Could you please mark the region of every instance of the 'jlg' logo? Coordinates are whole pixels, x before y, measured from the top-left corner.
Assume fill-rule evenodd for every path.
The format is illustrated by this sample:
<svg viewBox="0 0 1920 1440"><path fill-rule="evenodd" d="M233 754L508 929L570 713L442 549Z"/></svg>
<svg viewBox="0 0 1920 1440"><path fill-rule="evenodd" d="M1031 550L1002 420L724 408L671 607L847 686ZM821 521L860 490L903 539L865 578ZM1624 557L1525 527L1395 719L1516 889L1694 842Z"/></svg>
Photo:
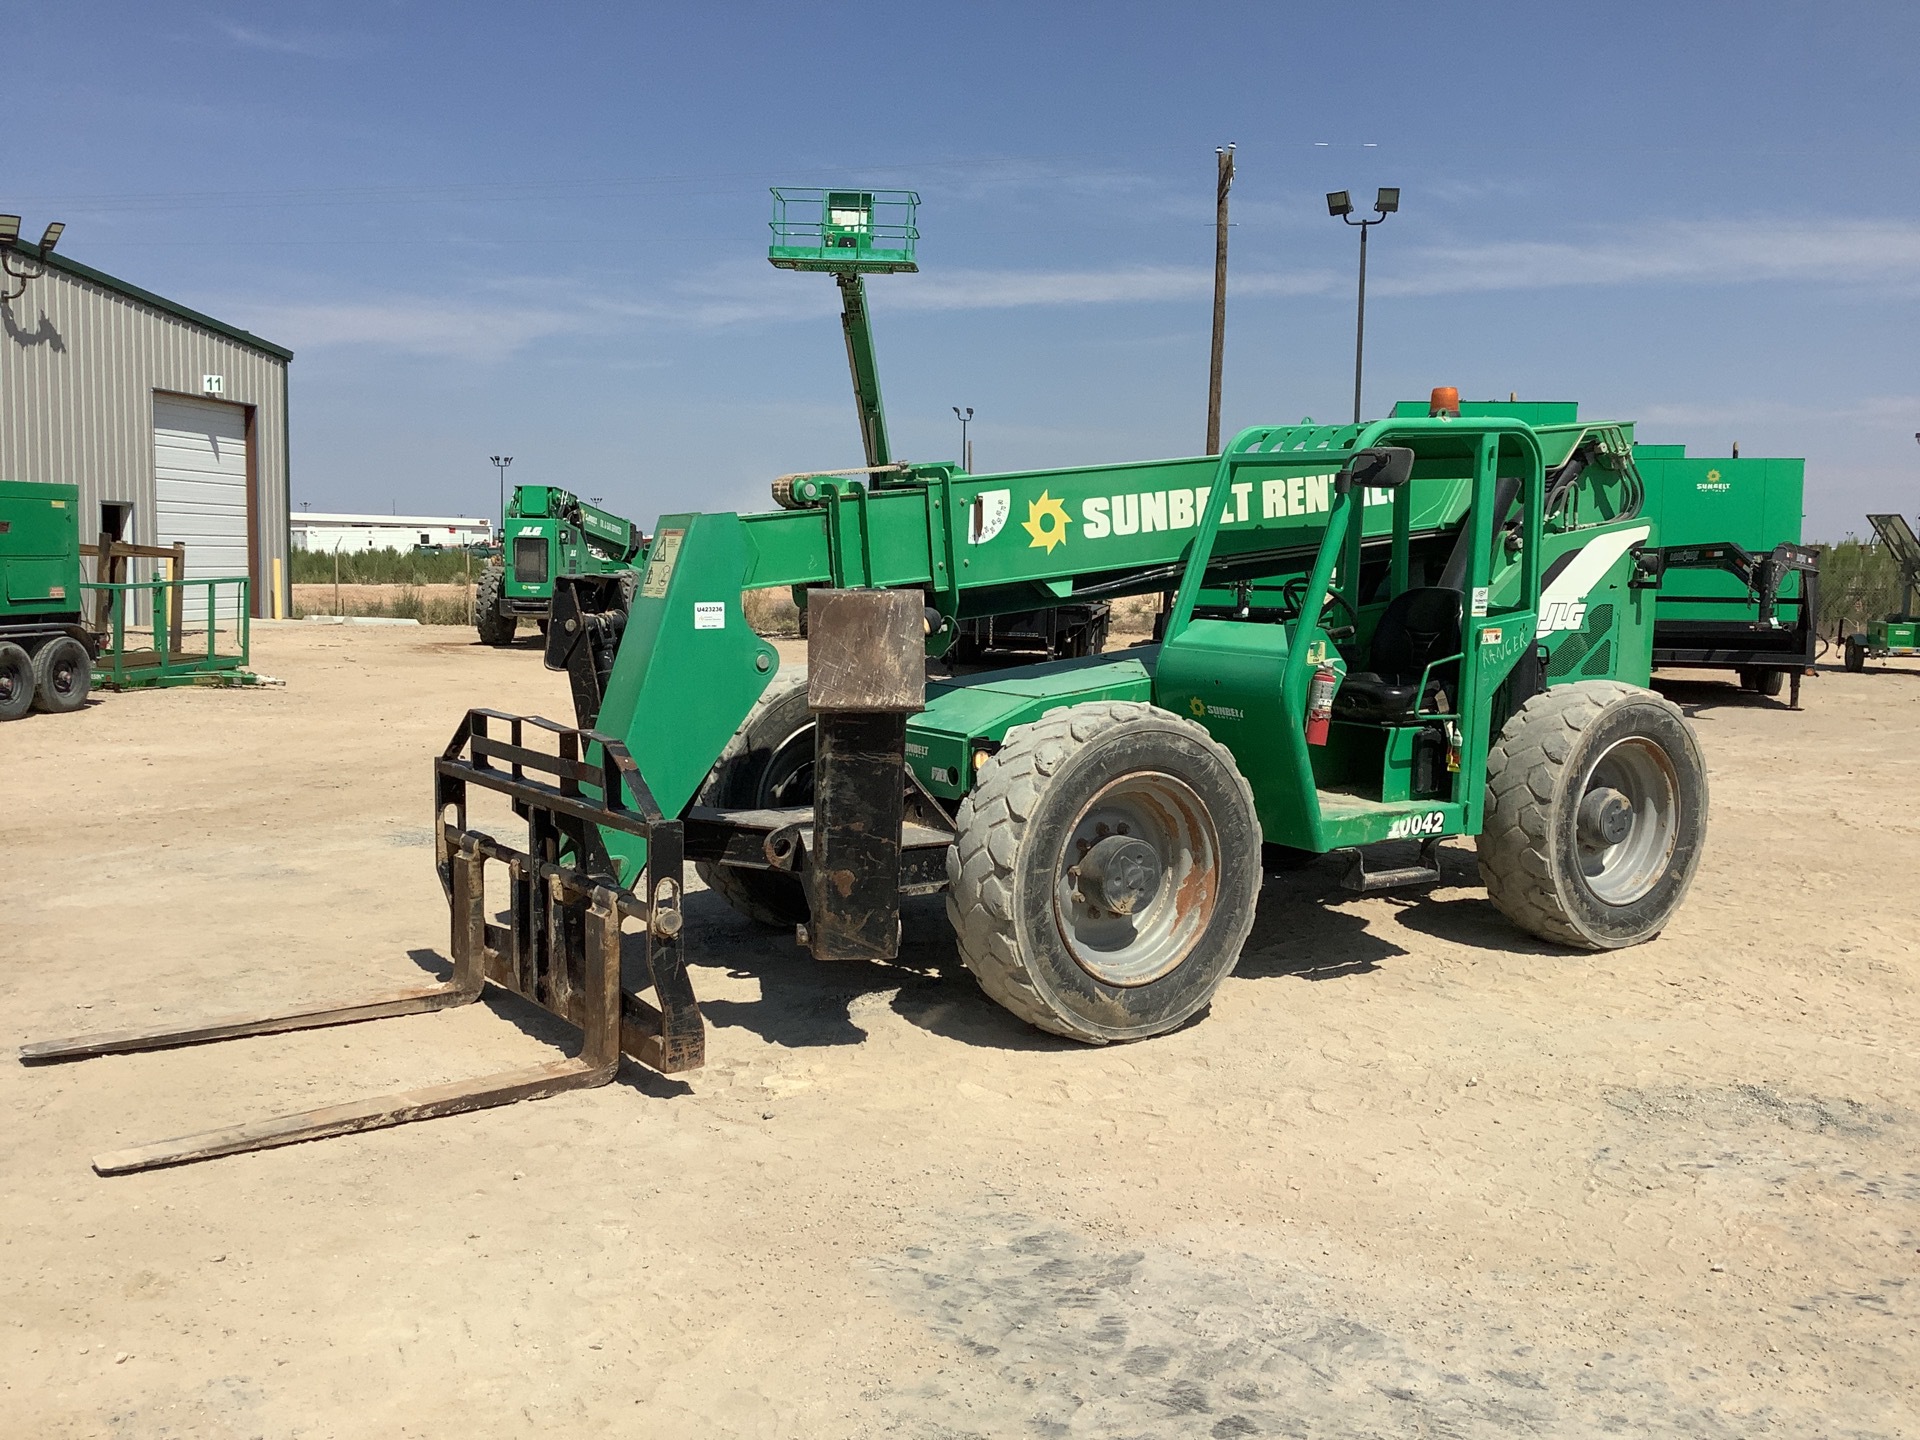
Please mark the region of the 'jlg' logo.
<svg viewBox="0 0 1920 1440"><path fill-rule="evenodd" d="M1386 838L1392 840L1440 834L1444 832L1445 812L1435 811L1424 814L1400 817L1391 822Z"/></svg>
<svg viewBox="0 0 1920 1440"><path fill-rule="evenodd" d="M1587 608L1585 601L1555 601L1548 604L1539 617L1536 634L1542 637L1555 632L1577 630L1584 624Z"/></svg>

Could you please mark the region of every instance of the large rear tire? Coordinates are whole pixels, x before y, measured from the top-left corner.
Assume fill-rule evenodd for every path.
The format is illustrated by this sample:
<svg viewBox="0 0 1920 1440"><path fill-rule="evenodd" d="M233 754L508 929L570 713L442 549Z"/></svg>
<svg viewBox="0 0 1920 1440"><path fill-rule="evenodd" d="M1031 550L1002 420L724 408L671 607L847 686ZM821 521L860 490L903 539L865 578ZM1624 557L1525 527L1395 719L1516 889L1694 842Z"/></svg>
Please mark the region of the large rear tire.
<svg viewBox="0 0 1920 1440"><path fill-rule="evenodd" d="M517 632L518 618L502 612L503 569L490 565L484 570L476 588L474 621L480 640L487 645L504 646L511 644Z"/></svg>
<svg viewBox="0 0 1920 1440"><path fill-rule="evenodd" d="M1650 940L1661 931L1686 896L1703 850L1709 809L1706 770L1695 735L1677 706L1650 691L1609 680L1557 686L1530 699L1504 725L1488 758L1486 820L1477 841L1481 875L1496 906L1520 927L1550 941L1584 950L1614 949Z"/></svg>
<svg viewBox="0 0 1920 1440"><path fill-rule="evenodd" d="M34 708L49 713L62 714L80 710L91 692L92 662L86 647L71 636L57 636L40 647L32 657L34 684Z"/></svg>
<svg viewBox="0 0 1920 1440"><path fill-rule="evenodd" d="M948 853L948 911L962 959L992 999L1038 1028L1092 1044L1136 1039L1171 1030L1205 1007L1236 962L1252 925L1261 878L1260 835L1250 788L1227 751L1197 725L1142 702L1093 702L1071 707L1009 730L1003 745L980 769L975 787L958 809L956 842Z"/></svg>
<svg viewBox="0 0 1920 1440"><path fill-rule="evenodd" d="M35 696L35 678L32 660L22 647L11 642L0 642L0 722L18 719L32 707Z"/></svg>
<svg viewBox="0 0 1920 1440"><path fill-rule="evenodd" d="M807 705L806 671L798 667L781 669L722 752L695 798L697 804L730 808L779 808L813 803L814 718ZM811 911L799 879L785 872L743 869L703 860L694 866L704 883L741 914L761 924L789 930L808 919Z"/></svg>

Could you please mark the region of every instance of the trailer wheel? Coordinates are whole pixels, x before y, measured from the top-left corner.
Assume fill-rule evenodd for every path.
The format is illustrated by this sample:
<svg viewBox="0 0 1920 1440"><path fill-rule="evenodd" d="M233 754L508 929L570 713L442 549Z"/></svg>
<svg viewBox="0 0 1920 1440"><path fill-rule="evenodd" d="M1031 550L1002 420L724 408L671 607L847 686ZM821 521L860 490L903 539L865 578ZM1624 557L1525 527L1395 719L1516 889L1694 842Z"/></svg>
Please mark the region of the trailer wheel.
<svg viewBox="0 0 1920 1440"><path fill-rule="evenodd" d="M490 565L484 571L476 587L474 621L480 640L487 645L504 646L512 643L517 631L518 617L503 613L501 606L503 583L503 569Z"/></svg>
<svg viewBox="0 0 1920 1440"><path fill-rule="evenodd" d="M1504 725L1488 758L1486 820L1477 841L1481 875L1495 904L1523 930L1577 949L1602 950L1640 943L1656 936L1684 899L1700 859L1708 817L1708 782L1697 740L1678 707L1652 692L1609 680L1557 686L1528 700Z"/></svg>
<svg viewBox="0 0 1920 1440"><path fill-rule="evenodd" d="M1205 1007L1236 962L1252 925L1261 878L1261 837L1250 788L1227 751L1193 723L1142 702L1093 702L1064 709L1009 731L958 811L956 844L948 852L948 911L961 957L992 999L1041 1029L1090 1043L1139 1039L1175 1028Z"/></svg>
<svg viewBox="0 0 1920 1440"><path fill-rule="evenodd" d="M28 653L19 645L9 642L0 642L0 721L16 720L32 707L35 695L35 679L33 665Z"/></svg>
<svg viewBox="0 0 1920 1440"><path fill-rule="evenodd" d="M1856 637L1849 637L1845 644L1844 658L1845 670L1856 673L1863 672L1867 653L1866 646Z"/></svg>
<svg viewBox="0 0 1920 1440"><path fill-rule="evenodd" d="M815 720L807 705L807 680L804 668L781 669L720 755L696 797L696 804L734 808L771 808L812 804ZM810 910L801 881L786 872L741 869L701 859L694 865L703 882L739 913L759 923L788 930L809 918Z"/></svg>
<svg viewBox="0 0 1920 1440"><path fill-rule="evenodd" d="M34 708L49 713L63 714L79 710L91 691L92 663L86 647L70 636L57 636L38 649L32 657L34 684Z"/></svg>
<svg viewBox="0 0 1920 1440"><path fill-rule="evenodd" d="M1776 698L1782 693L1786 673L1779 669L1744 667L1737 672L1741 688L1769 698Z"/></svg>

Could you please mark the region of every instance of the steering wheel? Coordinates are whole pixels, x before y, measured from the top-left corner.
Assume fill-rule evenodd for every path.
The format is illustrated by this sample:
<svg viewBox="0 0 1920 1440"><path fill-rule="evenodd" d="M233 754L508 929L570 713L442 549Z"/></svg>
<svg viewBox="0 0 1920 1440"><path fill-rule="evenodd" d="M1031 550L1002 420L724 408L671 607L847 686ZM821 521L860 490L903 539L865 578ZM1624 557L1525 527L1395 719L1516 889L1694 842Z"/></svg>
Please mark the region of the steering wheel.
<svg viewBox="0 0 1920 1440"><path fill-rule="evenodd" d="M1291 608L1296 618L1304 615L1308 577L1301 575L1296 575L1285 582L1281 590L1282 604ZM1358 629L1358 619L1353 607L1343 594L1336 590L1328 595L1327 600L1315 622L1323 627L1328 613L1336 607L1345 613L1347 626Z"/></svg>

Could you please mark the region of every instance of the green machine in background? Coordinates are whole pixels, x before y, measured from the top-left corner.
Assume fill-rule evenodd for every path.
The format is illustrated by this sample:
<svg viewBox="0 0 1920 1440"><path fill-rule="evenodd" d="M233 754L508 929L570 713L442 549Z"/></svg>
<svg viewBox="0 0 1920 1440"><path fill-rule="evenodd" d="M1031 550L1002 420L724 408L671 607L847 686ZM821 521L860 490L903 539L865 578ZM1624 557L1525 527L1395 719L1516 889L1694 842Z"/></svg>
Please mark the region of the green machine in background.
<svg viewBox="0 0 1920 1440"><path fill-rule="evenodd" d="M81 544L78 487L67 483L0 481L0 720L15 720L31 709L60 714L81 710L95 684L114 690L190 684L253 685L260 680L247 669L250 647L250 580L247 576L185 578L185 546L160 547L129 544L104 535L98 545ZM137 581L124 579L130 559L164 560L172 570L168 577ZM94 558L100 582L82 579L82 555ZM232 636L223 644L220 615L232 616ZM149 617L137 624L129 613L136 600ZM199 614L189 617L189 601Z"/></svg>
<svg viewBox="0 0 1920 1440"><path fill-rule="evenodd" d="M842 327L865 458L864 468L835 473L883 476L907 469L896 462L889 438L865 284L865 275L916 273L918 193L901 190L775 188L769 260L776 268L833 275L842 297ZM1112 607L1105 601L1058 604L1054 595L1030 610L1011 611L963 621L952 638L951 653L955 660L980 660L990 655L1050 658L1096 654L1104 646ZM804 589L794 597L805 608Z"/></svg>
<svg viewBox="0 0 1920 1440"><path fill-rule="evenodd" d="M495 646L511 644L521 618L533 619L545 631L556 577L563 574L631 574L645 555L646 537L636 523L585 502L563 489L541 485L516 485L502 523L502 556L484 570L475 592L475 625L482 641Z"/></svg>
<svg viewBox="0 0 1920 1440"><path fill-rule="evenodd" d="M1867 630L1846 636L1844 654L1846 669L1856 672L1863 670L1867 659L1920 654L1920 615L1915 614L1915 590L1920 587L1920 541L1903 515L1897 514L1875 514L1867 516L1880 543L1886 548L1900 569L1901 601L1899 610L1869 624Z"/></svg>
<svg viewBox="0 0 1920 1440"><path fill-rule="evenodd" d="M80 709L90 692L96 640L83 622L77 485L0 481L0 721L17 719L31 708L58 714Z"/></svg>

